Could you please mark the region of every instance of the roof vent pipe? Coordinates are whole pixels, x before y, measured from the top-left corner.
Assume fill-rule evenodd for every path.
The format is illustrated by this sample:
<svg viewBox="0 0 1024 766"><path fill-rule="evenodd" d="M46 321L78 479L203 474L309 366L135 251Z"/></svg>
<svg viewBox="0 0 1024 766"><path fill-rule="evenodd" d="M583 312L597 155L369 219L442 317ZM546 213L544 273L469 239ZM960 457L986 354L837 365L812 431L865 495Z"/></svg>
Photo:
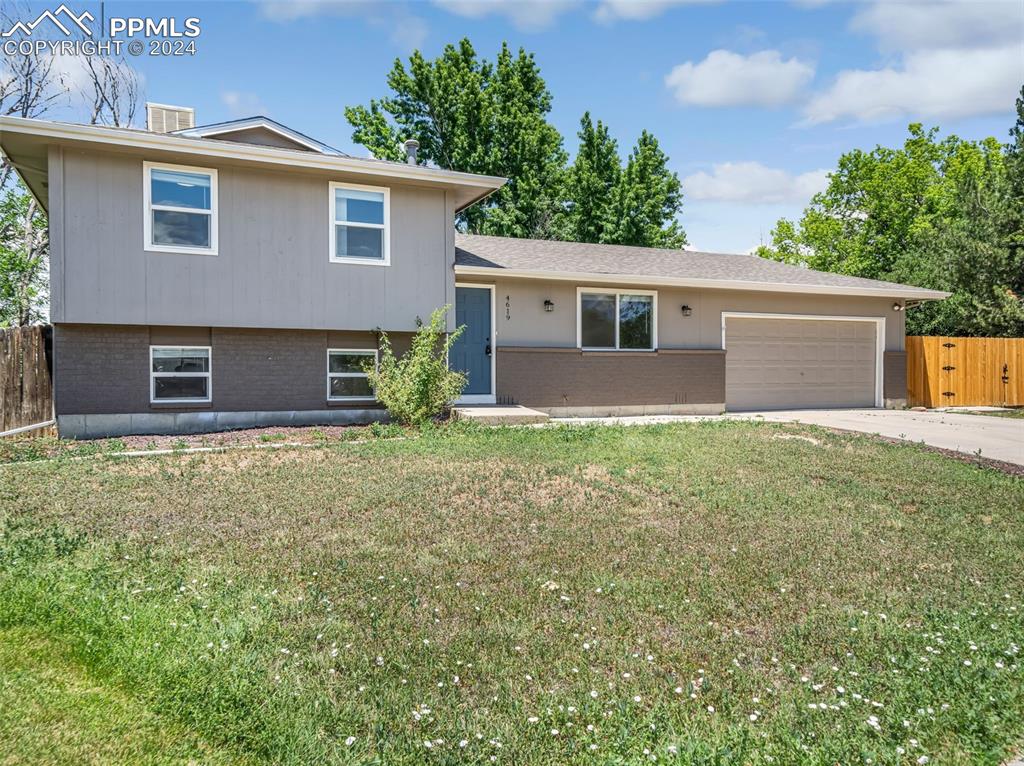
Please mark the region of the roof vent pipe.
<svg viewBox="0 0 1024 766"><path fill-rule="evenodd" d="M420 143L415 139L407 139L404 144L406 152L406 162L410 165L417 165L417 154Z"/></svg>

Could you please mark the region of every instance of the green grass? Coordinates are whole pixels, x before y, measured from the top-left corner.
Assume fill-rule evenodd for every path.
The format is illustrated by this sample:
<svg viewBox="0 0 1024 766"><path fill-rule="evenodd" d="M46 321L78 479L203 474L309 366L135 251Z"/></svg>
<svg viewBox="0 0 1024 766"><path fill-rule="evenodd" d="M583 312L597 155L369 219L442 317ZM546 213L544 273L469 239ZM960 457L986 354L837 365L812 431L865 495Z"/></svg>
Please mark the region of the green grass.
<svg viewBox="0 0 1024 766"><path fill-rule="evenodd" d="M417 439L380 439L314 448L23 463L0 467L0 635L17 637L0 657L24 675L24 688L67 665L77 680L60 691L0 696L0 732L13 731L14 762L51 761L45 720L60 720L62 753L89 752L93 740L123 748L123 713L94 716L93 689L138 712L147 732L133 761L189 753L198 763L237 758L261 763L504 764L791 764L1001 763L1024 738L1024 685L1018 652L1024 640L1024 482L914 447L798 426L722 422L658 427L525 429L430 428Z"/></svg>
<svg viewBox="0 0 1024 766"><path fill-rule="evenodd" d="M0 742L4 743L0 764L98 764L121 763L146 764L186 764L198 760L205 764L227 764L241 762L241 754L229 754L211 747L173 722L161 720L136 699L115 686L98 683L67 655L67 648L44 633L16 628L0 631L0 719Z"/></svg>
<svg viewBox="0 0 1024 766"><path fill-rule="evenodd" d="M1024 419L1024 407L1017 407L1008 409L994 411L988 410L968 411L964 411L966 414L981 415L996 417L1019 419Z"/></svg>

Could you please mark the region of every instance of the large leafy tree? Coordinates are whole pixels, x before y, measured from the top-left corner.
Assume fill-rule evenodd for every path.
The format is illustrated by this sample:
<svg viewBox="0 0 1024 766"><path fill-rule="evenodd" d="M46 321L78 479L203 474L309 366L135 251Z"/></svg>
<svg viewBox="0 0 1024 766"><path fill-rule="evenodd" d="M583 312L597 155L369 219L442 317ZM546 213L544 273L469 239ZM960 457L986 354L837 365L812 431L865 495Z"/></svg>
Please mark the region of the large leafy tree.
<svg viewBox="0 0 1024 766"><path fill-rule="evenodd" d="M917 335L1024 336L1024 303L1012 286L1015 280L1019 282L1024 266L1021 249L1012 247L1007 237L1009 206L1009 186L1005 173L992 171L978 176L968 175L958 180L956 196L957 213L938 220L925 236L918 237L892 275L897 280L945 290L953 293L947 300L924 304L908 314L908 333Z"/></svg>
<svg viewBox="0 0 1024 766"><path fill-rule="evenodd" d="M855 150L842 155L825 191L815 195L799 222L780 219L772 233L772 244L758 249L761 256L816 269L871 278L901 281L954 293L950 300L916 309L907 315L907 329L910 334L995 335L1020 333L1021 294L1012 287L1021 263L1010 243L1012 235L1009 153L994 137L974 142L951 136L938 140L938 130L912 124L902 148L877 147L870 151Z"/></svg>
<svg viewBox="0 0 1024 766"><path fill-rule="evenodd" d="M509 183L484 203L464 212L461 222L469 231L515 237L548 237L561 206L557 191L566 160L560 133L546 120L551 108L551 95L532 56L521 49L515 54L504 43L495 63L480 59L467 38L457 45L448 45L437 59L428 62L418 50L409 59L408 67L397 59L386 79L393 95L372 101L369 106L346 107L345 114L354 129L353 138L381 159L402 159L401 143L412 137L420 142L419 161L454 170L509 177Z"/></svg>
<svg viewBox="0 0 1024 766"><path fill-rule="evenodd" d="M562 238L577 242L600 243L610 236L613 222L611 208L614 194L622 175L621 161L618 152L617 142L610 135L608 129L599 119L595 125L588 111L582 117L578 134L579 146L574 160L565 176L565 192L566 204L559 233Z"/></svg>
<svg viewBox="0 0 1024 766"><path fill-rule="evenodd" d="M552 98L533 56L520 49L516 54L504 43L494 63L479 57L467 38L456 45L448 45L436 59L428 60L417 50L406 63L396 60L386 80L392 94L363 106L348 106L344 112L353 129L353 140L368 148L378 158L400 161L404 158L403 141L413 138L420 142L419 162L453 170L508 177L509 183L487 200L462 212L458 224L469 232L515 237L572 239L576 241L678 247L687 241L676 219L683 200L677 175L667 169L667 159L654 138L645 131L629 159L626 168L622 168L617 146L605 125L585 114L581 122L579 152L569 168L561 135L548 121Z"/></svg>
<svg viewBox="0 0 1024 766"><path fill-rule="evenodd" d="M46 217L34 198L18 179L0 190L0 326L14 326L31 324L45 319L47 263L49 241Z"/></svg>
<svg viewBox="0 0 1024 766"><path fill-rule="evenodd" d="M630 155L620 180L613 190L611 205L611 222L602 237L602 242L662 248L682 248L687 242L686 236L676 218L681 209L683 196L678 175L668 169L668 158L660 148L655 137L644 130Z"/></svg>

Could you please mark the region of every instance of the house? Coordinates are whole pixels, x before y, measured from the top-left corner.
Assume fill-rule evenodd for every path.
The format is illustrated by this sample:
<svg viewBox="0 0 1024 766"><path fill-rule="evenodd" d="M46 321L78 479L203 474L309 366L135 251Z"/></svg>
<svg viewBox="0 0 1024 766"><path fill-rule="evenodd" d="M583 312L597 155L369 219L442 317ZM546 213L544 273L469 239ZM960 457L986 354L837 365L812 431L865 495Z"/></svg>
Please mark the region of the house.
<svg viewBox="0 0 1024 766"><path fill-rule="evenodd" d="M462 235L454 230L455 215L500 188L506 180L416 165L413 141L406 164L352 157L263 116L197 127L191 109L149 104L148 131L0 117L0 148L49 214L55 403L59 432L72 437L200 431L259 425L355 423L384 416L361 369L377 353L378 331L387 331L401 350L420 321L441 305L454 304L448 327L466 326L449 362L469 375L464 402L515 402L558 414L705 413L751 408L898 406L905 401L904 308L946 293L789 267L754 257Z"/></svg>

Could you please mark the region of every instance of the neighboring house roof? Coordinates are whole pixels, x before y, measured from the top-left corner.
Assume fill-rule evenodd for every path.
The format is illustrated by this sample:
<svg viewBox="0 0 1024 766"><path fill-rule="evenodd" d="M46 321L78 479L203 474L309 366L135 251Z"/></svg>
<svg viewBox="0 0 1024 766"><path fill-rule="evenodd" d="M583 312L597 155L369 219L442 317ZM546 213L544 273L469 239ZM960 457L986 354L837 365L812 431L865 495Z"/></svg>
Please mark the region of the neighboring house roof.
<svg viewBox="0 0 1024 766"><path fill-rule="evenodd" d="M296 145L323 154L335 156L350 156L328 145L318 141L265 116L255 116L247 118L173 131L171 135L199 138L214 138L256 130L266 131L286 139Z"/></svg>
<svg viewBox="0 0 1024 766"><path fill-rule="evenodd" d="M500 276L535 279L564 280L597 284L645 284L759 291L854 295L926 300L946 298L948 293L888 282L815 271L754 256L543 240L518 239L478 235L456 234L455 271L461 275Z"/></svg>
<svg viewBox="0 0 1024 766"><path fill-rule="evenodd" d="M127 149L170 157L179 162L200 163L202 158L288 169L321 171L346 174L368 184L379 183L384 179L449 190L455 212L461 210L479 201L504 185L505 178L453 171L419 165L295 149L184 135L157 133L138 129L79 124L17 117L0 117L0 147L44 208L48 207L48 169L47 146L54 145L122 151Z"/></svg>

